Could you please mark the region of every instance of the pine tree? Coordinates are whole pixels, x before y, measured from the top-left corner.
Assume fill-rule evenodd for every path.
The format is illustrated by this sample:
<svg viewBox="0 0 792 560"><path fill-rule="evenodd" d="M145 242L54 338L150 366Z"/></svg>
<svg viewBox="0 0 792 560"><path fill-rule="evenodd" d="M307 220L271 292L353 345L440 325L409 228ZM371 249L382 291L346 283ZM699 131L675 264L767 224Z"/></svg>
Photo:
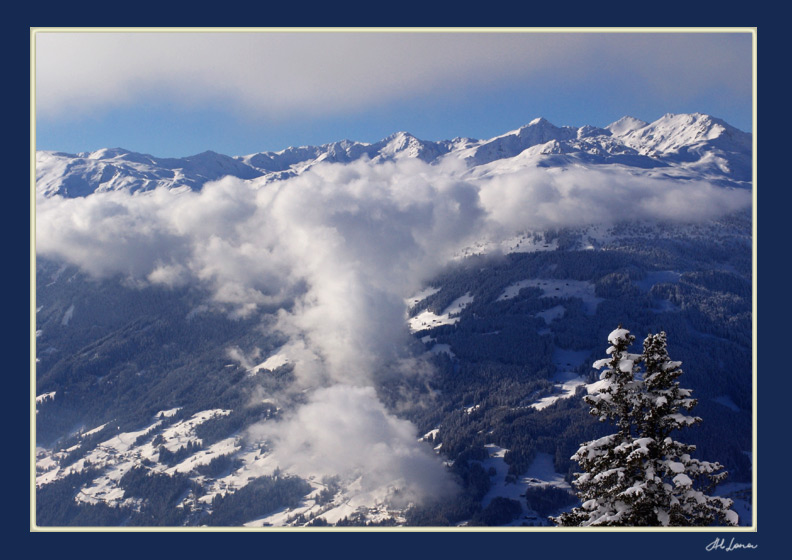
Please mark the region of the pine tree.
<svg viewBox="0 0 792 560"><path fill-rule="evenodd" d="M636 410L636 423L641 436L647 443L647 455L644 461L644 483L637 494L635 508L643 513L640 518L643 525L684 526L737 525L738 517L730 508L733 500L708 495L716 485L727 477L722 465L716 462L701 461L690 457L697 447L676 441L671 437L673 433L701 422L702 418L687 415L698 402L691 397L691 391L680 387L677 378L682 374L681 363L670 359L667 350L666 332L648 335L643 344L643 359L645 366L640 408Z"/></svg>
<svg viewBox="0 0 792 560"><path fill-rule="evenodd" d="M645 526L737 524L737 515L730 510L731 500L706 495L726 474L720 464L700 461L690 457L696 446L679 443L670 438L673 431L699 423L702 419L680 413L692 409L696 403L689 390L680 388L676 379L681 374L680 363L671 361L667 354L665 333L647 336L642 355L630 354L627 350L634 340L634 336L620 326L607 337L611 345L606 352L612 357L594 362L597 369L607 366L585 400L600 421L612 421L619 432L583 444L572 458L578 462L583 472L576 474L575 485L582 505L553 519L557 524L567 526ZM641 375L640 364L646 367Z"/></svg>

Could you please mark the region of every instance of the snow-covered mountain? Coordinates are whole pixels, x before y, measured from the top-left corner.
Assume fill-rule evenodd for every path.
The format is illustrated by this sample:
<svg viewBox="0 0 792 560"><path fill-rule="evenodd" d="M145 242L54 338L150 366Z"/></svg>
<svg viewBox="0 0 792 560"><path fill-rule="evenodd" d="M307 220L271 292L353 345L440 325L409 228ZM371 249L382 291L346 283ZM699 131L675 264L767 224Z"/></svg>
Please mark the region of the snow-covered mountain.
<svg viewBox="0 0 792 560"><path fill-rule="evenodd" d="M209 151L185 158L160 158L116 148L76 154L42 151L36 153L36 180L38 193L44 196L80 197L95 192L118 190L145 191L159 187L199 189L205 182L229 175L244 179L263 177L267 180L277 180L300 174L320 163L346 163L366 157L373 162L415 158L434 165L450 159L462 160L469 172L481 174L481 166L488 165L487 173L508 171L517 166L623 165L686 178L697 178L734 186L747 186L751 179L751 134L741 131L714 117L695 114L668 114L650 124L631 117L624 117L604 128L556 126L541 117L520 128L487 140L461 138L439 141L423 141L405 132L398 132L376 143L364 143L345 140L319 146L292 147L276 152L264 152L232 157Z"/></svg>
<svg viewBox="0 0 792 560"><path fill-rule="evenodd" d="M752 456L752 137L720 120L703 114L666 115L651 124L628 116L605 127L560 127L540 118L495 138L427 142L401 131L373 144L347 141L232 157L208 152L185 158L159 158L114 148L79 154L37 152L35 381L36 515L41 525L459 525L549 525L549 516L573 505L571 456L582 442L606 435L608 428L591 417L581 397L598 384L592 364L606 353L606 334L621 322L637 333L668 331L670 351L685 367L684 385L693 389L703 423L692 436L704 459L721 461L731 472L726 492L740 501L741 524L750 524Z"/></svg>

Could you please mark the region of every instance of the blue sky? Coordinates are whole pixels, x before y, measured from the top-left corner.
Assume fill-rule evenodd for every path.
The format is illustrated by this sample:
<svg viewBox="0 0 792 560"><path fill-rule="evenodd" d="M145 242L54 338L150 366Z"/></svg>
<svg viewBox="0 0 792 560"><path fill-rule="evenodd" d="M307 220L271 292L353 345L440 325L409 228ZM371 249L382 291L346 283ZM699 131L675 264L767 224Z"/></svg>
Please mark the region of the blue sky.
<svg viewBox="0 0 792 560"><path fill-rule="evenodd" d="M251 32L188 32L184 28L166 32L82 32L55 28L35 32L36 105L36 148L74 153L115 146L163 157L182 157L210 150L230 155L241 155L301 145L315 145L343 139L373 142L401 130L430 141L458 137L489 138L514 129L541 115L557 125L606 125L627 114L649 122L667 113L700 112L716 116L743 130L752 131L752 72L754 35L746 29L662 32L619 32L524 30L509 32L479 29L422 31L258 30Z"/></svg>

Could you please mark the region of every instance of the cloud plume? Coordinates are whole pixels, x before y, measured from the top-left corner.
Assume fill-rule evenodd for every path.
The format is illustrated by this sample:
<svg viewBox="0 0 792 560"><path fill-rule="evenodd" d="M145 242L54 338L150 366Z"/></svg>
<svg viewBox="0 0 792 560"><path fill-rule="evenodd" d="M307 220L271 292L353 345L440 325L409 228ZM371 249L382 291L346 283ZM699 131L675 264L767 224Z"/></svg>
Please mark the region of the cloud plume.
<svg viewBox="0 0 792 560"><path fill-rule="evenodd" d="M439 497L453 490L451 482L438 467L437 459L426 445L417 440L412 424L393 416L378 399L373 388L347 385L335 385L315 391L308 403L296 410L294 414L278 424L262 423L253 428L253 435L265 439L274 445L273 459L285 470L304 476L335 476L346 482L356 482L363 492L386 492L385 498L403 506L422 499Z"/></svg>

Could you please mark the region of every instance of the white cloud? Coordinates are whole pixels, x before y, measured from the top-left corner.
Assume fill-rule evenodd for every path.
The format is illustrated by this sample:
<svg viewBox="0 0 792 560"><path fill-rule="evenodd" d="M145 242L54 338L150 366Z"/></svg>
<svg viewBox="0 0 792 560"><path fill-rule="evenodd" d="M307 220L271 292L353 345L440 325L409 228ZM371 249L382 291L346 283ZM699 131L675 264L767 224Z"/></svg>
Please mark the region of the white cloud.
<svg viewBox="0 0 792 560"><path fill-rule="evenodd" d="M574 227L635 221L696 222L715 218L749 206L751 202L751 191L717 187L705 182L679 181L666 178L636 175L623 169L602 167L604 169L550 169L528 168L512 174L498 176L484 183L480 192L481 200L495 231L515 231L521 228L538 230L561 227Z"/></svg>
<svg viewBox="0 0 792 560"><path fill-rule="evenodd" d="M100 108L162 101L191 106L222 104L250 116L261 115L274 119L345 113L378 106L395 101L413 101L425 96L454 96L460 92L529 83L531 88L614 87L631 88L645 96L658 95L691 98L717 87L724 96L728 91L750 96L750 36L746 34L559 33L295 32L209 33L84 33L43 31L36 35L37 112L42 116L87 114Z"/></svg>

